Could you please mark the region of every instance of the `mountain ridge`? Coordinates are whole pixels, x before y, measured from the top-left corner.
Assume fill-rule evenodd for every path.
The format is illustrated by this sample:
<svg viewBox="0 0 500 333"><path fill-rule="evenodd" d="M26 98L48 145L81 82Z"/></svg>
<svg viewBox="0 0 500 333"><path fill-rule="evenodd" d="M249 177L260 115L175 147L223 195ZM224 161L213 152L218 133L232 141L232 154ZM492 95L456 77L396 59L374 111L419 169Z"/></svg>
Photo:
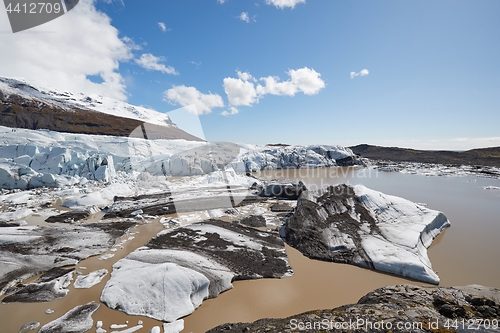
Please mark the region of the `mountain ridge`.
<svg viewBox="0 0 500 333"><path fill-rule="evenodd" d="M122 136L128 136L141 127L144 133L144 124L147 124L147 137L158 139L183 139L191 141L204 141L180 129L173 123L167 115L146 108L133 106L124 102L114 100L106 97L81 94L74 94L70 92L59 92L33 86L23 81L0 77L0 125L13 128L22 128L35 130L44 129L61 132L101 135Z"/></svg>
<svg viewBox="0 0 500 333"><path fill-rule="evenodd" d="M362 157L377 160L387 160L395 162L406 162L429 163L439 164L462 165L474 165L495 166L500 167L500 147L479 148L461 152L441 150L420 150L407 148L391 147L387 147L364 144L349 147L354 153Z"/></svg>

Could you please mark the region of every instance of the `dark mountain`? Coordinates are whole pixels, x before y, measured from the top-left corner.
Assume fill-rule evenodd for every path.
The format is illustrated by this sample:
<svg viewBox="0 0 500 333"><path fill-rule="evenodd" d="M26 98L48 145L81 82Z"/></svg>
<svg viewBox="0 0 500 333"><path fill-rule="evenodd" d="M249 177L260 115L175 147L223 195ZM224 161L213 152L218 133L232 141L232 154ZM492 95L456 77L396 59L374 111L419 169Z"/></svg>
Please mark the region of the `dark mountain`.
<svg viewBox="0 0 500 333"><path fill-rule="evenodd" d="M461 152L449 151L418 150L405 148L376 146L365 144L349 147L354 153L362 157L377 160L385 160L397 162L410 162L431 163L453 165L476 165L495 166L500 167L500 147L495 147L479 149L475 149Z"/></svg>
<svg viewBox="0 0 500 333"><path fill-rule="evenodd" d="M59 93L52 91L43 91L23 82L5 78L0 78L0 126L37 130L44 129L61 132L99 135L122 136L129 136L134 132L135 137L139 136L151 139L183 139L193 141L202 141L202 140L180 129L164 114L131 105L99 96L106 103L110 104L114 108L109 112L102 112L92 107L104 103L100 100L69 93ZM149 120L152 115L157 115L162 118L161 122L157 120L150 124ZM78 101L76 97L82 97Z"/></svg>

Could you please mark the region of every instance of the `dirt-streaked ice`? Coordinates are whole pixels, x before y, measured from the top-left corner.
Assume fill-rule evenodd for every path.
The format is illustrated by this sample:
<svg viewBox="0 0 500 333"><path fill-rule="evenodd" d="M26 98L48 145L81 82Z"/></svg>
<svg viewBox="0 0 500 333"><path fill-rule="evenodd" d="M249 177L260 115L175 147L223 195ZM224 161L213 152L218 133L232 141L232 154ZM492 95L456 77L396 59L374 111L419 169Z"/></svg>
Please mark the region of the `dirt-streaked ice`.
<svg viewBox="0 0 500 333"><path fill-rule="evenodd" d="M90 273L86 275L78 275L74 284L74 288L81 289L85 289L90 288L97 284L101 282L104 277L109 273L106 269L101 269Z"/></svg>

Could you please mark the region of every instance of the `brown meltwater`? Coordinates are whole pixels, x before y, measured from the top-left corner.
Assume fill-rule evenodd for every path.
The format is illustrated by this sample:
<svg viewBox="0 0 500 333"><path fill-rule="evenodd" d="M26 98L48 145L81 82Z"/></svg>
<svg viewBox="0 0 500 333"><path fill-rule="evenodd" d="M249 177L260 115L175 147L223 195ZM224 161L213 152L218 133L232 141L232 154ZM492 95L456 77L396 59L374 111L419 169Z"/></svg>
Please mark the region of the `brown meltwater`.
<svg viewBox="0 0 500 333"><path fill-rule="evenodd" d="M425 204L430 208L443 211L453 225L436 238L428 251L433 267L441 279L440 286L453 286L477 284L500 288L500 267L497 263L500 252L500 195L493 191L487 191L482 187L490 185L499 186L500 180L474 177L429 177L396 173L387 173L351 168L332 168L326 169L291 170L275 170L260 172L255 176L265 179L287 179L302 180L310 190L340 183L362 184L370 188ZM331 263L308 259L295 249L287 246L287 252L295 275L279 280L268 279L234 282L234 289L221 294L218 298L206 301L191 315L185 318L185 332L203 332L218 325L229 322L250 322L263 318L282 318L317 309L329 309L358 301L360 297L377 288L388 285L403 284L427 285L349 265Z"/></svg>
<svg viewBox="0 0 500 333"><path fill-rule="evenodd" d="M453 225L440 235L431 246L428 251L433 267L440 277L442 286L477 284L500 288L500 267L497 263L500 252L500 244L497 240L500 235L500 191L483 190L484 186L500 186L500 180L471 177L429 177L396 173L378 173L372 170L361 170L354 168L326 168L299 170L276 170L257 173L257 177L268 179L283 178L301 180L311 189L342 183L361 184L378 191L426 204L429 208L443 211ZM267 317L285 317L311 310L332 308L345 304L358 302L359 298L372 290L386 285L403 284L426 285L420 283L352 266L308 259L295 249L287 246L290 263L295 272L293 276L281 279L267 279L233 282L234 288L221 294L218 298L205 301L195 312L185 318L185 332L202 332L226 322L248 322ZM74 289L71 285L68 297L54 302L31 304L0 304L0 332L17 333L22 325L29 321L40 321L42 325L61 316L73 307L93 301L98 302L103 287L109 279L109 274L99 284L89 289ZM123 244L124 248L114 252L114 258L99 262L98 256L81 261L76 267L83 275L105 267L111 274L114 263L145 243L164 228L155 220L148 224L140 225L130 231L133 235L127 234L122 239L134 238ZM102 304L93 317L94 321L103 320L105 329L110 333L109 325L128 323L128 327L136 326L139 319L143 321L144 329L137 331L148 333L153 326L161 326L160 322L143 317L127 315L121 312L112 310ZM101 217L94 216L85 223L93 223ZM56 311L51 316L44 313L49 308ZM29 225L32 220L26 219ZM85 271L78 267L86 267Z"/></svg>
<svg viewBox="0 0 500 333"><path fill-rule="evenodd" d="M263 318L283 318L311 310L333 308L338 306L357 302L363 295L381 286L408 283L407 280L348 265L337 264L309 259L293 248L286 245L286 249L290 263L294 270L294 276L278 279L267 279L233 282L234 288L222 294L218 298L206 301L192 314L185 318L185 332L204 332L220 324L230 322L251 322ZM420 285L426 284L416 283Z"/></svg>

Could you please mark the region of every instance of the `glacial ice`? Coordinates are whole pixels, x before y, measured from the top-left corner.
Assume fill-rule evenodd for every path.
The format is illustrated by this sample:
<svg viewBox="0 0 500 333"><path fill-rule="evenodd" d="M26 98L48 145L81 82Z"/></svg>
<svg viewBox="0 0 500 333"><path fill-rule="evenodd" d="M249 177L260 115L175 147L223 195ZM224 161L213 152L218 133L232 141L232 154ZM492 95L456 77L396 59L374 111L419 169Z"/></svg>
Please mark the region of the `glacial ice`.
<svg viewBox="0 0 500 333"><path fill-rule="evenodd" d="M19 129L14 134L10 128L0 126L0 136L8 143L0 146L0 188L9 189L23 189L39 187L58 187L77 184L83 184L89 180L105 182L127 175L136 175L146 172L154 176L178 176L205 175L216 171L220 172L206 177L205 183L234 183L243 180L236 173L224 172L225 168L238 172L280 169L320 167L361 164L350 149L337 146L297 146L275 147L248 145L225 145L183 140L148 140L132 137L116 137L93 135L61 133L44 130Z"/></svg>
<svg viewBox="0 0 500 333"><path fill-rule="evenodd" d="M338 185L323 190L303 192L293 216L285 223L284 234L288 242L310 257L347 263L433 284L439 284L439 278L433 270L427 254L427 249L442 230L451 225L444 214L401 198L385 194L367 188L361 185Z"/></svg>
<svg viewBox="0 0 500 333"><path fill-rule="evenodd" d="M163 326L164 333L180 333L184 328L184 320L180 319L171 323L164 323Z"/></svg>
<svg viewBox="0 0 500 333"><path fill-rule="evenodd" d="M93 303L89 303L87 304L78 306L72 309L65 314L61 317L43 326L37 333L82 333L86 332L91 329L93 325L93 321L92 316L95 311L99 308L99 304Z"/></svg>
<svg viewBox="0 0 500 333"><path fill-rule="evenodd" d="M202 274L190 269L182 267L172 263L150 264L128 259L122 259L114 265L111 280L106 285L101 296L101 301L111 308L119 308L130 315L142 315L168 322L174 321L193 312L208 296L209 280Z"/></svg>
<svg viewBox="0 0 500 333"><path fill-rule="evenodd" d="M104 277L109 273L106 269L101 269L90 273L86 275L81 275L77 276L76 280L74 283L74 288L81 289L88 289L101 282Z"/></svg>
<svg viewBox="0 0 500 333"><path fill-rule="evenodd" d="M0 222L7 222L16 221L24 218L33 214L33 210L26 208L22 209L19 209L12 212L4 212L0 213Z"/></svg>
<svg viewBox="0 0 500 333"><path fill-rule="evenodd" d="M191 313L199 306L204 299L216 297L222 292L232 288L233 279L280 278L291 274L283 242L276 234L261 231L230 223L214 220L210 220L186 226L162 231L143 247L136 250L113 265L113 272L101 295L101 301L111 308L120 310L132 315L141 315L164 321L171 322ZM172 331L182 326L179 322L170 326Z"/></svg>

